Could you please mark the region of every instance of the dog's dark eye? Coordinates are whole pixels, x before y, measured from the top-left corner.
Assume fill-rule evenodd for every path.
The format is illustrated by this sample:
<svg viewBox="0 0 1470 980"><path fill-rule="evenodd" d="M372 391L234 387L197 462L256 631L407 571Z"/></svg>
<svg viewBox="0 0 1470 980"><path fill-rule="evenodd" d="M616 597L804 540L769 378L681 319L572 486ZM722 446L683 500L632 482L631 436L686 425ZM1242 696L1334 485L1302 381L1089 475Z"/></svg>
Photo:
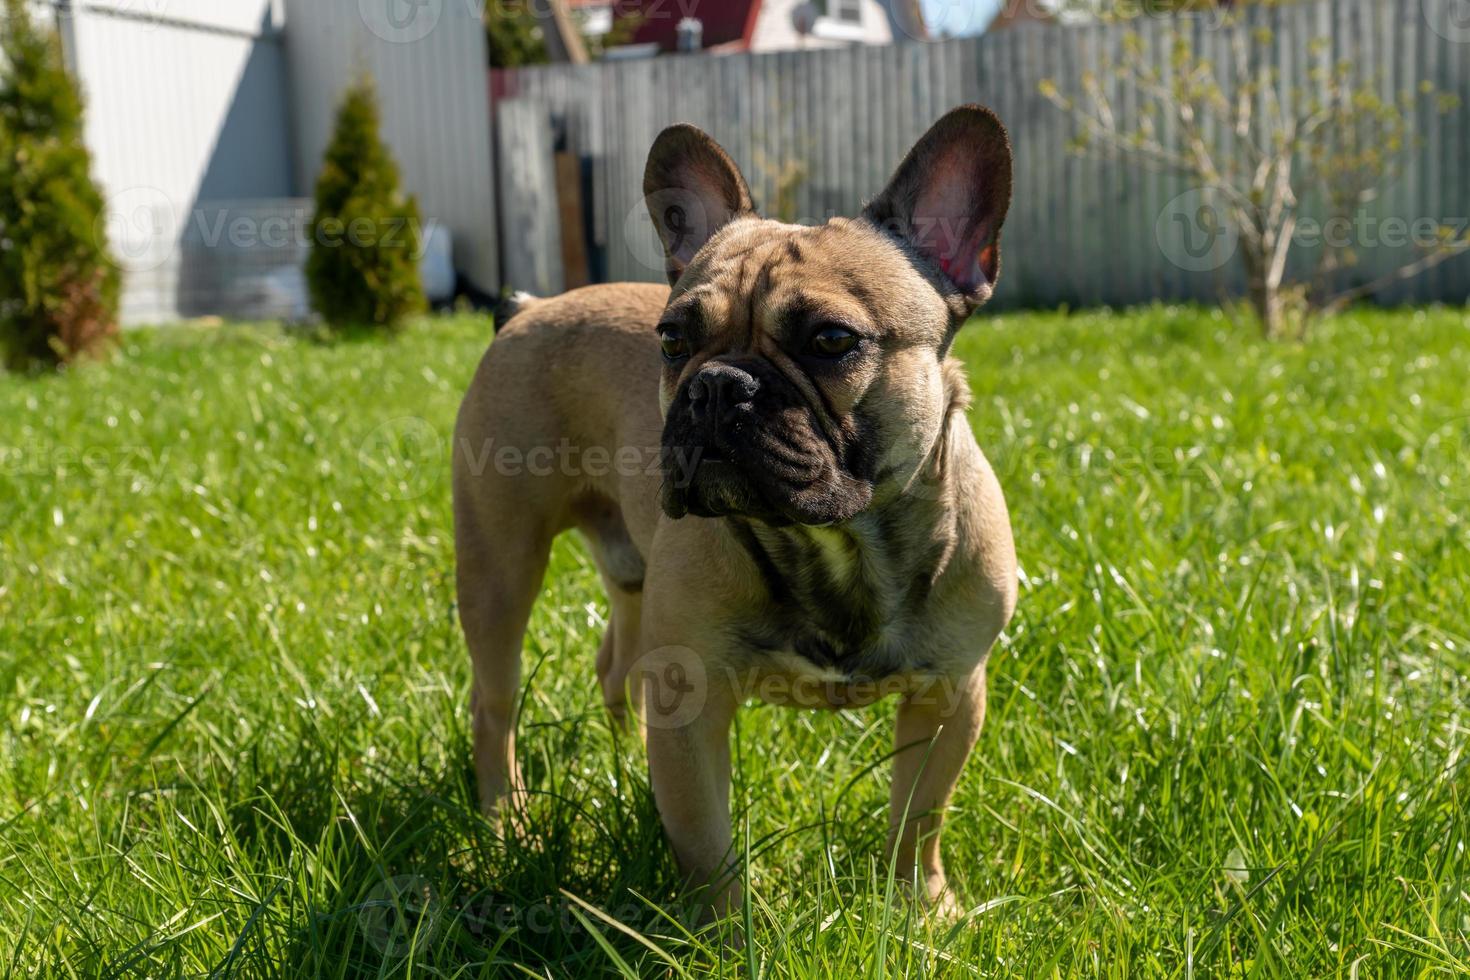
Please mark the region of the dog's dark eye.
<svg viewBox="0 0 1470 980"><path fill-rule="evenodd" d="M675 328L668 327L660 329L660 337L662 353L666 360L674 361L688 356L689 352L688 344L683 332Z"/></svg>
<svg viewBox="0 0 1470 980"><path fill-rule="evenodd" d="M840 357L853 349L858 341L857 335L850 330L839 326L827 326L817 331L812 337L809 343L810 352L821 357L832 358Z"/></svg>

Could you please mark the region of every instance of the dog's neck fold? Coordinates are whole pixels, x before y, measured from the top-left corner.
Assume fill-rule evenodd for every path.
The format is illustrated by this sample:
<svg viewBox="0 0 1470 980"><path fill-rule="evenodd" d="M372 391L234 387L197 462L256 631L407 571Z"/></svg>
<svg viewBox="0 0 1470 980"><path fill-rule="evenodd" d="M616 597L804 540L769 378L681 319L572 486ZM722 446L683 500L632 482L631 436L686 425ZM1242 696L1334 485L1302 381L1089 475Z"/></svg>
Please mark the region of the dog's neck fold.
<svg viewBox="0 0 1470 980"><path fill-rule="evenodd" d="M872 504L849 520L823 526L792 525L777 527L744 518L725 519L733 534L755 560L773 600L805 611L824 631L861 634L908 615L917 615L949 564L958 542L954 454L966 441L957 437L957 427L964 427L970 392L957 362L945 362L945 385L948 398L945 419L938 438L910 476L876 487Z"/></svg>

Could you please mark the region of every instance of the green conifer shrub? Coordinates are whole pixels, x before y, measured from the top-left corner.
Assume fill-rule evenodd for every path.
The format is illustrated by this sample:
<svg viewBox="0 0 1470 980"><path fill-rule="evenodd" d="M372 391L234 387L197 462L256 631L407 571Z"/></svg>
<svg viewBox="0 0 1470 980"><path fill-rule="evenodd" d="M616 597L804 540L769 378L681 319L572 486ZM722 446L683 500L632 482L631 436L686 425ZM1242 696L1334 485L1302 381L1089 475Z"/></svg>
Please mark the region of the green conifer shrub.
<svg viewBox="0 0 1470 980"><path fill-rule="evenodd" d="M102 194L91 177L91 157L83 142L83 103L76 84L66 72L58 37L33 25L22 0L4 0L0 10L0 358L7 367L20 370L54 367L105 349L116 334L120 274L108 255Z"/></svg>
<svg viewBox="0 0 1470 980"><path fill-rule="evenodd" d="M391 328L426 307L419 271L421 221L416 201L401 192L399 170L380 136L380 121L376 95L372 82L364 79L349 90L339 109L334 131L316 187L312 242L305 269L314 310L333 328Z"/></svg>

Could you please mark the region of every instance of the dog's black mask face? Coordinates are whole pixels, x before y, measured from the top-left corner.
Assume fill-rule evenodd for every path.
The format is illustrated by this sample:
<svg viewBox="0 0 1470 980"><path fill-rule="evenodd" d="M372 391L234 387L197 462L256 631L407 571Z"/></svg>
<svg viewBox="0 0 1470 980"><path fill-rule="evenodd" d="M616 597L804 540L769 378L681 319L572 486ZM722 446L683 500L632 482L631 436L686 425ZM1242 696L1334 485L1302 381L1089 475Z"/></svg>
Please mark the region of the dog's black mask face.
<svg viewBox="0 0 1470 980"><path fill-rule="evenodd" d="M723 149L694 127L678 125L662 132L650 154L644 184L649 210L665 247L672 293L658 329L664 360L659 401L665 418L663 508L669 517L739 515L775 524L822 525L846 521L867 508L887 481L907 485L934 449L955 399L942 365L955 329L990 294L999 269L999 233L1010 197L1010 153L1004 130L990 111L971 105L948 112L915 146L884 191L855 219L836 218L812 227L763 220L755 214L744 180Z"/></svg>
<svg viewBox="0 0 1470 980"><path fill-rule="evenodd" d="M680 383L666 414L663 437L664 471L662 506L669 517L742 515L773 524L823 525L843 521L863 510L872 499L875 477L874 454L863 425L824 428L817 409L808 403L801 389L766 358L749 355L710 359Z"/></svg>

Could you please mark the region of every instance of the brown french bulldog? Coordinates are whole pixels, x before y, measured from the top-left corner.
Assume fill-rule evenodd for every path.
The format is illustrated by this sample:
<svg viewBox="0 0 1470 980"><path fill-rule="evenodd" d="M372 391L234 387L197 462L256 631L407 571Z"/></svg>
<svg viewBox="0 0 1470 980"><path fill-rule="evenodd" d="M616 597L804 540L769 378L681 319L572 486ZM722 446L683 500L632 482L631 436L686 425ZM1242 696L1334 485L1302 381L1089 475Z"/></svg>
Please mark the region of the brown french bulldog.
<svg viewBox="0 0 1470 980"><path fill-rule="evenodd" d="M595 663L605 700L614 715L644 732L657 805L677 858L710 914L726 913L740 901L729 809L730 725L737 707L750 697L800 707L846 707L899 697L889 828L900 876L935 906L954 910L938 844L944 809L983 724L986 656L1015 609L1017 578L1012 536L1002 491L966 420L968 391L960 364L947 356L956 331L991 293L999 271L999 236L1011 195L1011 155L1006 131L991 110L970 104L948 112L917 142L883 192L857 216L805 227L760 218L737 166L710 137L688 124L667 128L650 149L644 189L673 286L613 283L523 303L486 353L460 410L453 454L459 612L473 663L473 737L480 796L487 815L524 792L514 750L522 638L555 535L571 527L582 531L607 589L612 614Z"/></svg>

